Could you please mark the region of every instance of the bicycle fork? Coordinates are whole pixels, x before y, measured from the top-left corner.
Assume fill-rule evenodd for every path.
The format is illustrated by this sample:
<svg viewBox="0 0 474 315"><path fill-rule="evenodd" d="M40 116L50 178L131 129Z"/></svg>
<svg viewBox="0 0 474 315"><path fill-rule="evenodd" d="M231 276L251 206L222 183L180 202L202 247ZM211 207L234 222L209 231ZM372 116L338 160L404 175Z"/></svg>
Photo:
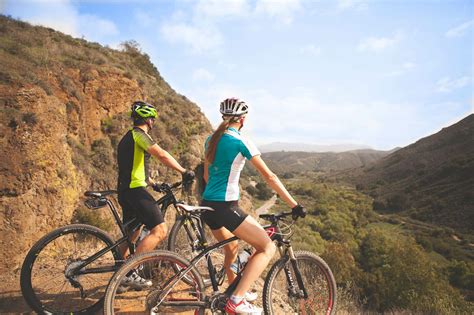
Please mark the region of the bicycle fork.
<svg viewBox="0 0 474 315"><path fill-rule="evenodd" d="M287 248L288 258L290 262L292 268L296 277L296 284L291 273L290 265L285 264L284 269L285 274L289 287L288 289L290 296L293 296L297 298L302 298L307 299L308 295L305 287L303 281L301 274L299 270L296 257L293 250L291 246Z"/></svg>

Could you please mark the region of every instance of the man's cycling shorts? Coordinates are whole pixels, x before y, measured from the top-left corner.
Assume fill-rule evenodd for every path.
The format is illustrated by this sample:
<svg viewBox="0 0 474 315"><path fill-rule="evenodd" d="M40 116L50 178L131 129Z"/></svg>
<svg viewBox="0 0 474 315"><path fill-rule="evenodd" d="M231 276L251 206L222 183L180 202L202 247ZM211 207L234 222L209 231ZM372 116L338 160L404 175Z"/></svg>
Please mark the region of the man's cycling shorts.
<svg viewBox="0 0 474 315"><path fill-rule="evenodd" d="M136 188L128 189L119 192L118 199L120 205L121 205L123 213L123 222L126 223L136 218L150 230L164 222L162 214L155 200L149 192L143 187Z"/></svg>
<svg viewBox="0 0 474 315"><path fill-rule="evenodd" d="M202 217L205 223L213 230L219 229L223 227L227 228L232 233L245 219L248 215L238 206L238 201L211 201L203 200L201 204L203 206L211 207L215 211L207 211L203 213Z"/></svg>

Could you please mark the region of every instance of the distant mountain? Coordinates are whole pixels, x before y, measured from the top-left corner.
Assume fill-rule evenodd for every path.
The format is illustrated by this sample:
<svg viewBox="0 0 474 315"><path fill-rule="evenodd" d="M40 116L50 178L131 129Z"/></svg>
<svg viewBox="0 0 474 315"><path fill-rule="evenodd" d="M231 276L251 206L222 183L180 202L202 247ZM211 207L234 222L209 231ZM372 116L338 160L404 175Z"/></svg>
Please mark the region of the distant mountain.
<svg viewBox="0 0 474 315"><path fill-rule="evenodd" d="M294 152L343 152L357 150L367 149L371 149L370 147L365 145L349 144L327 145L308 144L302 143L293 143L277 142L272 143L259 146L259 148L262 153L269 152L287 151Z"/></svg>
<svg viewBox="0 0 474 315"><path fill-rule="evenodd" d="M277 173L281 174L289 172L312 171L326 171L337 170L337 171L365 166L378 160L388 155L390 153L386 151L379 151L368 149L366 150L358 150L338 153L330 152L319 153L311 152L273 152L263 153L262 156L271 169Z"/></svg>
<svg viewBox="0 0 474 315"><path fill-rule="evenodd" d="M474 231L474 114L471 114L457 123L440 131L435 134L422 139L383 158L372 165L351 172L352 181L357 184L359 189L369 192L375 199L374 203L375 209L381 211L396 212L420 220L470 231Z"/></svg>

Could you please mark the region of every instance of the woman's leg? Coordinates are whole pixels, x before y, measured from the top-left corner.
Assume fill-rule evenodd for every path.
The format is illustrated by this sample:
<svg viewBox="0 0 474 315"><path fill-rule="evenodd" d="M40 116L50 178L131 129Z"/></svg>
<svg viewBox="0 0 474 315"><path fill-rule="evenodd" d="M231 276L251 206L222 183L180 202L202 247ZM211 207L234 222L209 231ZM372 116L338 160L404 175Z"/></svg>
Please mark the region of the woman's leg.
<svg viewBox="0 0 474 315"><path fill-rule="evenodd" d="M232 270L230 269L230 265L234 262L237 257L238 251L238 241L235 241L228 244L224 247L225 254L224 265L226 272L228 282L229 286L234 280L236 276ZM216 230L211 230L215 238L220 242L224 240L228 239L234 236L231 232L224 227Z"/></svg>
<svg viewBox="0 0 474 315"><path fill-rule="evenodd" d="M233 294L234 295L242 298L245 294L265 269L276 251L276 247L260 224L251 216L247 216L246 218L232 233L255 248L256 252L251 256L246 266L241 279Z"/></svg>

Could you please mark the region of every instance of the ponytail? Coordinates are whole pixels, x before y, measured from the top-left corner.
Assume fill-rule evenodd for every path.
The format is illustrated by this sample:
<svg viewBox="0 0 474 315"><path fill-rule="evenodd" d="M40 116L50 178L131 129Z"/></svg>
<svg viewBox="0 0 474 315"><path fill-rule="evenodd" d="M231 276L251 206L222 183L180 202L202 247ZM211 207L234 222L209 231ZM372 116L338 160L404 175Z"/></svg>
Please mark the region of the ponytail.
<svg viewBox="0 0 474 315"><path fill-rule="evenodd" d="M208 143L205 156L206 160L211 165L214 161L216 152L217 144L221 138L224 133L227 129L231 123L235 122L235 117L227 117L223 116L223 121L218 127L212 135Z"/></svg>

